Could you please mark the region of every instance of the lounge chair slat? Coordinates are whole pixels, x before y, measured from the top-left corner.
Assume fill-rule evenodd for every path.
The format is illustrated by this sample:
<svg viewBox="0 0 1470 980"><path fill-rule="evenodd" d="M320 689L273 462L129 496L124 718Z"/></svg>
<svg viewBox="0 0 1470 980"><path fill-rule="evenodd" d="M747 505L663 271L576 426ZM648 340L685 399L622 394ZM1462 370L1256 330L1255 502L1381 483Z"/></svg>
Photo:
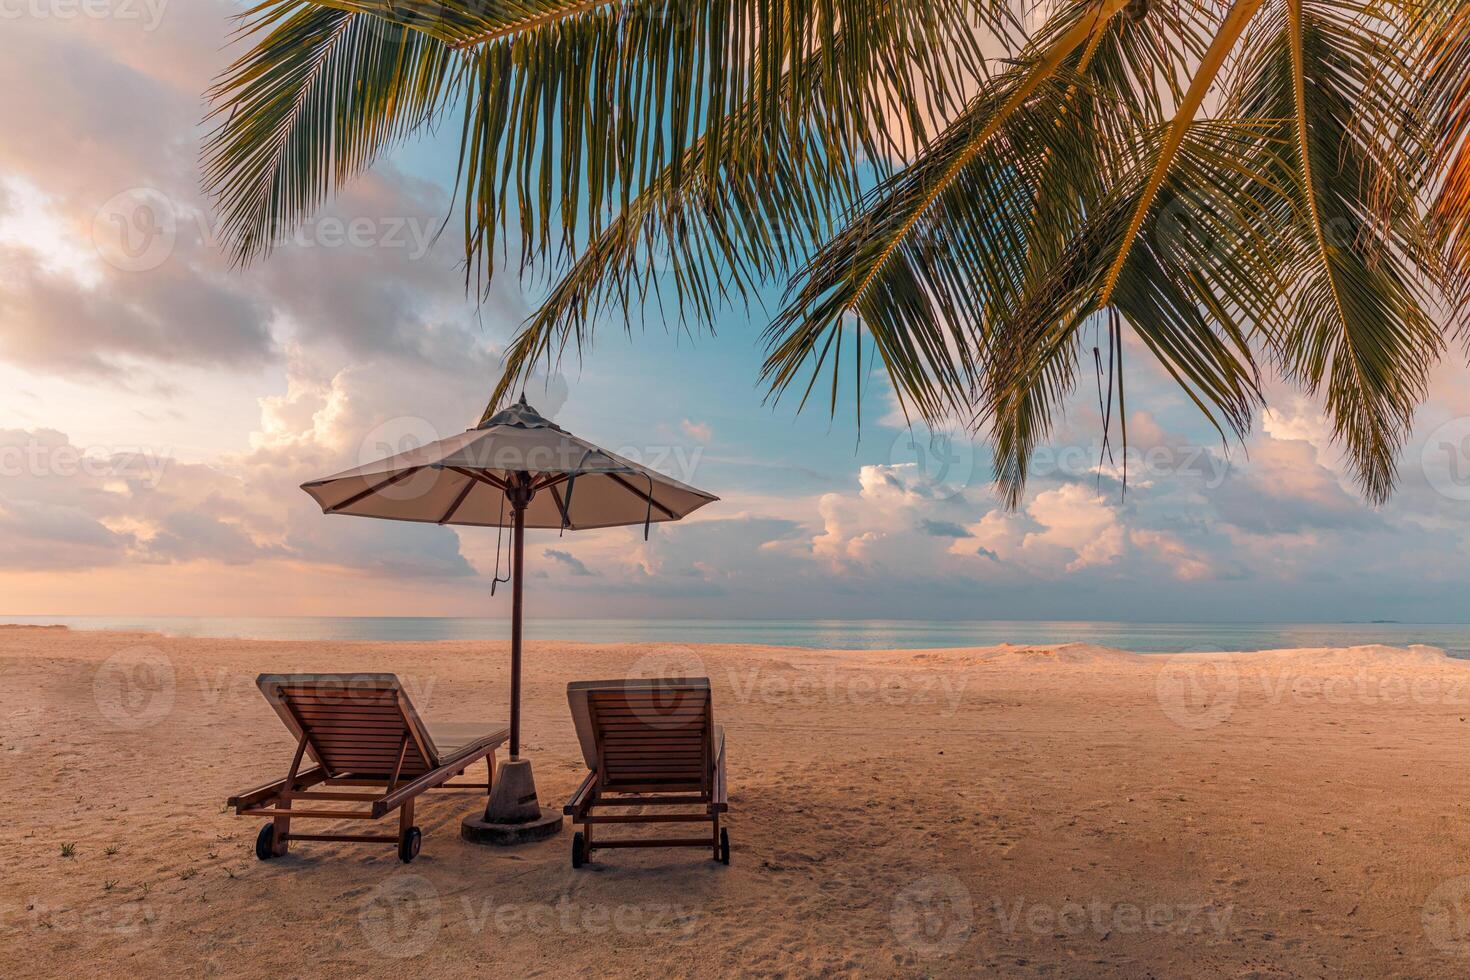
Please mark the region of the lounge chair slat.
<svg viewBox="0 0 1470 980"><path fill-rule="evenodd" d="M712 844L708 837L699 838L665 838L643 839L611 840L598 839L592 846L599 849L604 848L670 847L708 847Z"/></svg>
<svg viewBox="0 0 1470 980"><path fill-rule="evenodd" d="M628 708L596 706L601 718L607 721L620 720L636 720L643 721L667 718L699 720L704 714L703 706L694 707L682 706L668 706L648 705L650 706Z"/></svg>
<svg viewBox="0 0 1470 980"><path fill-rule="evenodd" d="M286 836L291 840L372 843L383 843L398 844L399 838L395 835L332 834L291 833Z"/></svg>
<svg viewBox="0 0 1470 980"><path fill-rule="evenodd" d="M393 708L397 703L391 695L379 694L364 695L360 696L341 693L322 693L314 694L294 693L287 691L276 691L278 697L291 700L301 704L342 705L358 705L368 707L384 707Z"/></svg>
<svg viewBox="0 0 1470 980"><path fill-rule="evenodd" d="M703 730L702 722L697 719L688 720L674 719L667 721L624 719L604 721L600 725L601 730L612 733L627 733L638 734L663 732L672 733L698 732Z"/></svg>

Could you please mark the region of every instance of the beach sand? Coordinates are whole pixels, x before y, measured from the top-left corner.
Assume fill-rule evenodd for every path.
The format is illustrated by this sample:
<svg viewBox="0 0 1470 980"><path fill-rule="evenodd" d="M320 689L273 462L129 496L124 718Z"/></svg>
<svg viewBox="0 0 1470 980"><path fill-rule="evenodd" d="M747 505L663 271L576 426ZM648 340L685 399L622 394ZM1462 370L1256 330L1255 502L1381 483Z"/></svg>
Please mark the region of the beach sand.
<svg viewBox="0 0 1470 980"><path fill-rule="evenodd" d="M526 741L544 803L560 806L584 773L564 698L567 680L675 671L708 673L728 740L732 866L722 868L697 851L608 851L582 872L569 868L570 828L546 843L505 851L461 842L459 820L484 802L469 792L421 799L422 855L405 867L387 846L299 843L287 858L257 863L251 848L261 821L225 810L227 795L284 774L293 745L253 683L259 671L392 671L403 677L424 716L442 721L504 717L508 654L505 643L290 643L15 628L0 630L0 813L0 976L344 976L367 970L428 976L937 975L1172 977L1463 976L1470 972L1470 667L1425 647L1140 656L1089 646L848 653L760 647L530 644L526 654Z"/></svg>

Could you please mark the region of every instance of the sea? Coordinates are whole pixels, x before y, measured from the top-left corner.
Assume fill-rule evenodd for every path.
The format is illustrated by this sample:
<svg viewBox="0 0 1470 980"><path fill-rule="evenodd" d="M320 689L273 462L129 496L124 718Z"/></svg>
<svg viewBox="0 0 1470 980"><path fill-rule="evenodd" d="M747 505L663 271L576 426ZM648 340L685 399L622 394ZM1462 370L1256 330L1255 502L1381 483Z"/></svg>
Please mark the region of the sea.
<svg viewBox="0 0 1470 980"><path fill-rule="evenodd" d="M1100 621L766 620L656 619L527 619L525 629L527 639L603 643L633 642L755 644L820 649L928 649L1018 644L1092 643L1140 653L1243 651L1301 647L1334 647L1370 644L1397 646L1423 644L1439 648L1455 658L1470 659L1470 624L1421 624L1392 622L1336 623L1143 623ZM280 640L434 641L439 640L505 640L510 635L507 618L413 617L158 617L136 616L0 616L0 623L65 625L73 629L159 632L165 635Z"/></svg>

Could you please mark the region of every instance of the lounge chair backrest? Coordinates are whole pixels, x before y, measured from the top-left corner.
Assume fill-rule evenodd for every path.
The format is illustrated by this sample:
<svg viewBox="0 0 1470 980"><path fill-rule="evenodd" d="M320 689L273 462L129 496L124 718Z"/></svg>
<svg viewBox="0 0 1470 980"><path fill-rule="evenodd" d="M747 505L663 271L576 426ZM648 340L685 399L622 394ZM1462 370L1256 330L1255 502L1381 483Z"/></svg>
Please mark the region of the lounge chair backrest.
<svg viewBox="0 0 1470 980"><path fill-rule="evenodd" d="M309 754L332 775L346 773L382 775L416 776L439 766L438 755L428 733L397 677L391 674L260 674L256 683L295 737L305 735Z"/></svg>
<svg viewBox="0 0 1470 980"><path fill-rule="evenodd" d="M568 697L588 767L598 772L600 784L609 789L621 786L694 785L708 788L713 758L713 717L708 678L576 682L569 686Z"/></svg>

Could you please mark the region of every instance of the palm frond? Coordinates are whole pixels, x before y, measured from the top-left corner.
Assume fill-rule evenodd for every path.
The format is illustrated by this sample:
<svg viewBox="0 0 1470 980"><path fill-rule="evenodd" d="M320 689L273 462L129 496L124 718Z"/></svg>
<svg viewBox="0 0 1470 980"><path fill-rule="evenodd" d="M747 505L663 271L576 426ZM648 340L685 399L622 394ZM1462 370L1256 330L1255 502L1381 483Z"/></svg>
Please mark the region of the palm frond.
<svg viewBox="0 0 1470 980"><path fill-rule="evenodd" d="M738 153L733 165L755 171L769 149L759 144L783 132L791 146L804 147L814 139L828 171L855 177L878 156L901 147L900 130L923 140L928 118L951 102L984 70L978 24L1001 23L1006 15L997 0L932 0L919 4L891 4L868 0L710 0L625 0L616 4L575 2L483 3L479 0L436 0L432 5L392 0L333 0L336 5L404 24L460 47L474 61L461 154L470 281L484 283L494 274L498 247L513 220L523 262L562 262L575 254L667 169L677 186L686 167L701 167L712 184L729 148ZM761 140L734 147L723 137L726 127L753 113ZM932 105L878 96L922 77ZM859 131L812 108L844 104L862 107Z"/></svg>
<svg viewBox="0 0 1470 980"><path fill-rule="evenodd" d="M1175 147L1173 163L1157 187L1152 186L1157 160L1164 152L1167 131L1158 126L1133 156L1134 164L1090 210L1055 262L1035 270L1009 309L994 312L976 425L989 429L995 444L997 484L1009 506L1020 503L1031 453L1050 432L1054 416L1072 392L1083 328L1110 316L1108 369L1122 391L1122 329L1130 329L1222 435L1243 436L1260 399L1258 376L1247 335L1232 314L1257 287L1253 278L1213 254L1217 243L1246 237L1256 216L1235 206L1241 187L1259 178L1254 166L1262 143L1250 126L1226 120L1191 123ZM1114 282L1108 307L1100 301L1117 253L1127 245L1128 258ZM1152 198L1143 227L1135 229L1132 220L1145 194Z"/></svg>
<svg viewBox="0 0 1470 980"><path fill-rule="evenodd" d="M1397 455L1410 433L1414 409L1426 393L1428 374L1444 346L1440 333L1425 310L1434 276L1415 261L1421 254L1414 210L1379 220L1370 196L1381 183L1382 167L1399 165L1391 134L1369 124L1381 115L1361 108L1378 100L1379 92L1401 88L1386 77L1396 68L1393 40L1376 27L1372 10L1339 0L1281 0L1264 12L1263 30L1241 69L1242 109L1262 118L1279 119L1287 143L1277 180L1289 191L1279 199L1272 260L1293 286L1282 294L1282 315L1269 321L1268 341L1284 373L1311 391L1323 393L1332 422L1365 495L1375 503L1387 499L1397 479Z"/></svg>
<svg viewBox="0 0 1470 980"><path fill-rule="evenodd" d="M1073 177L1097 172L1096 133L1082 137L1080 121L1096 122L1076 94L1087 83L1072 74L1079 52L1090 59L1122 4L1079 3L1038 42L1032 55L986 83L961 114L912 166L877 187L842 230L815 253L794 281L785 309L766 331L767 357L761 376L778 398L805 373L804 402L820 374L831 367L834 399L843 333L855 317L872 340L902 402L933 418L960 405L973 378L985 306L1023 272L1028 226L1037 221L1043 206L1034 189L1036 165L1061 166L1083 147L1088 161L1069 170ZM1060 172L1051 183L1072 188ZM1076 211L1077 202L1069 200L1063 210Z"/></svg>
<svg viewBox="0 0 1470 980"><path fill-rule="evenodd" d="M281 237L298 226L339 186L368 167L387 146L427 125L443 106L465 61L442 43L408 28L372 17L293 0L273 0L242 14L242 35L260 40L227 70L209 93L217 125L204 144L203 180L221 212L223 236L237 261L244 263L267 254Z"/></svg>
<svg viewBox="0 0 1470 980"><path fill-rule="evenodd" d="M1470 4L1425 2L1409 5L1411 30L1405 34L1412 59L1410 74L1417 94L1405 100L1414 117L1406 128L1423 160L1413 160L1402 170L1406 179L1416 180L1433 195L1428 212L1430 228L1441 245L1450 275L1441 276L1454 306L1461 307L1470 299Z"/></svg>
<svg viewBox="0 0 1470 980"><path fill-rule="evenodd" d="M802 106L803 116L772 129L765 94L758 93L727 116L719 130L703 132L683 156L656 175L591 240L515 338L487 411L499 404L537 361L558 359L568 348L585 351L600 313L610 312L632 330L630 313L655 300L667 323L708 323L727 302L748 302L754 290L795 265L834 230L834 219L847 212L863 191L859 168L881 175L902 147L896 133L912 134L902 141L925 140L925 125L948 110L950 96L934 92L933 81L947 74L933 71L931 43L915 41L957 31L969 39L976 35L974 22L959 23L953 9L941 6L938 14L919 8L889 7L808 50L784 69L776 102ZM878 70L855 74L847 68L855 49L881 59ZM916 30L915 11L922 12L923 30Z"/></svg>

